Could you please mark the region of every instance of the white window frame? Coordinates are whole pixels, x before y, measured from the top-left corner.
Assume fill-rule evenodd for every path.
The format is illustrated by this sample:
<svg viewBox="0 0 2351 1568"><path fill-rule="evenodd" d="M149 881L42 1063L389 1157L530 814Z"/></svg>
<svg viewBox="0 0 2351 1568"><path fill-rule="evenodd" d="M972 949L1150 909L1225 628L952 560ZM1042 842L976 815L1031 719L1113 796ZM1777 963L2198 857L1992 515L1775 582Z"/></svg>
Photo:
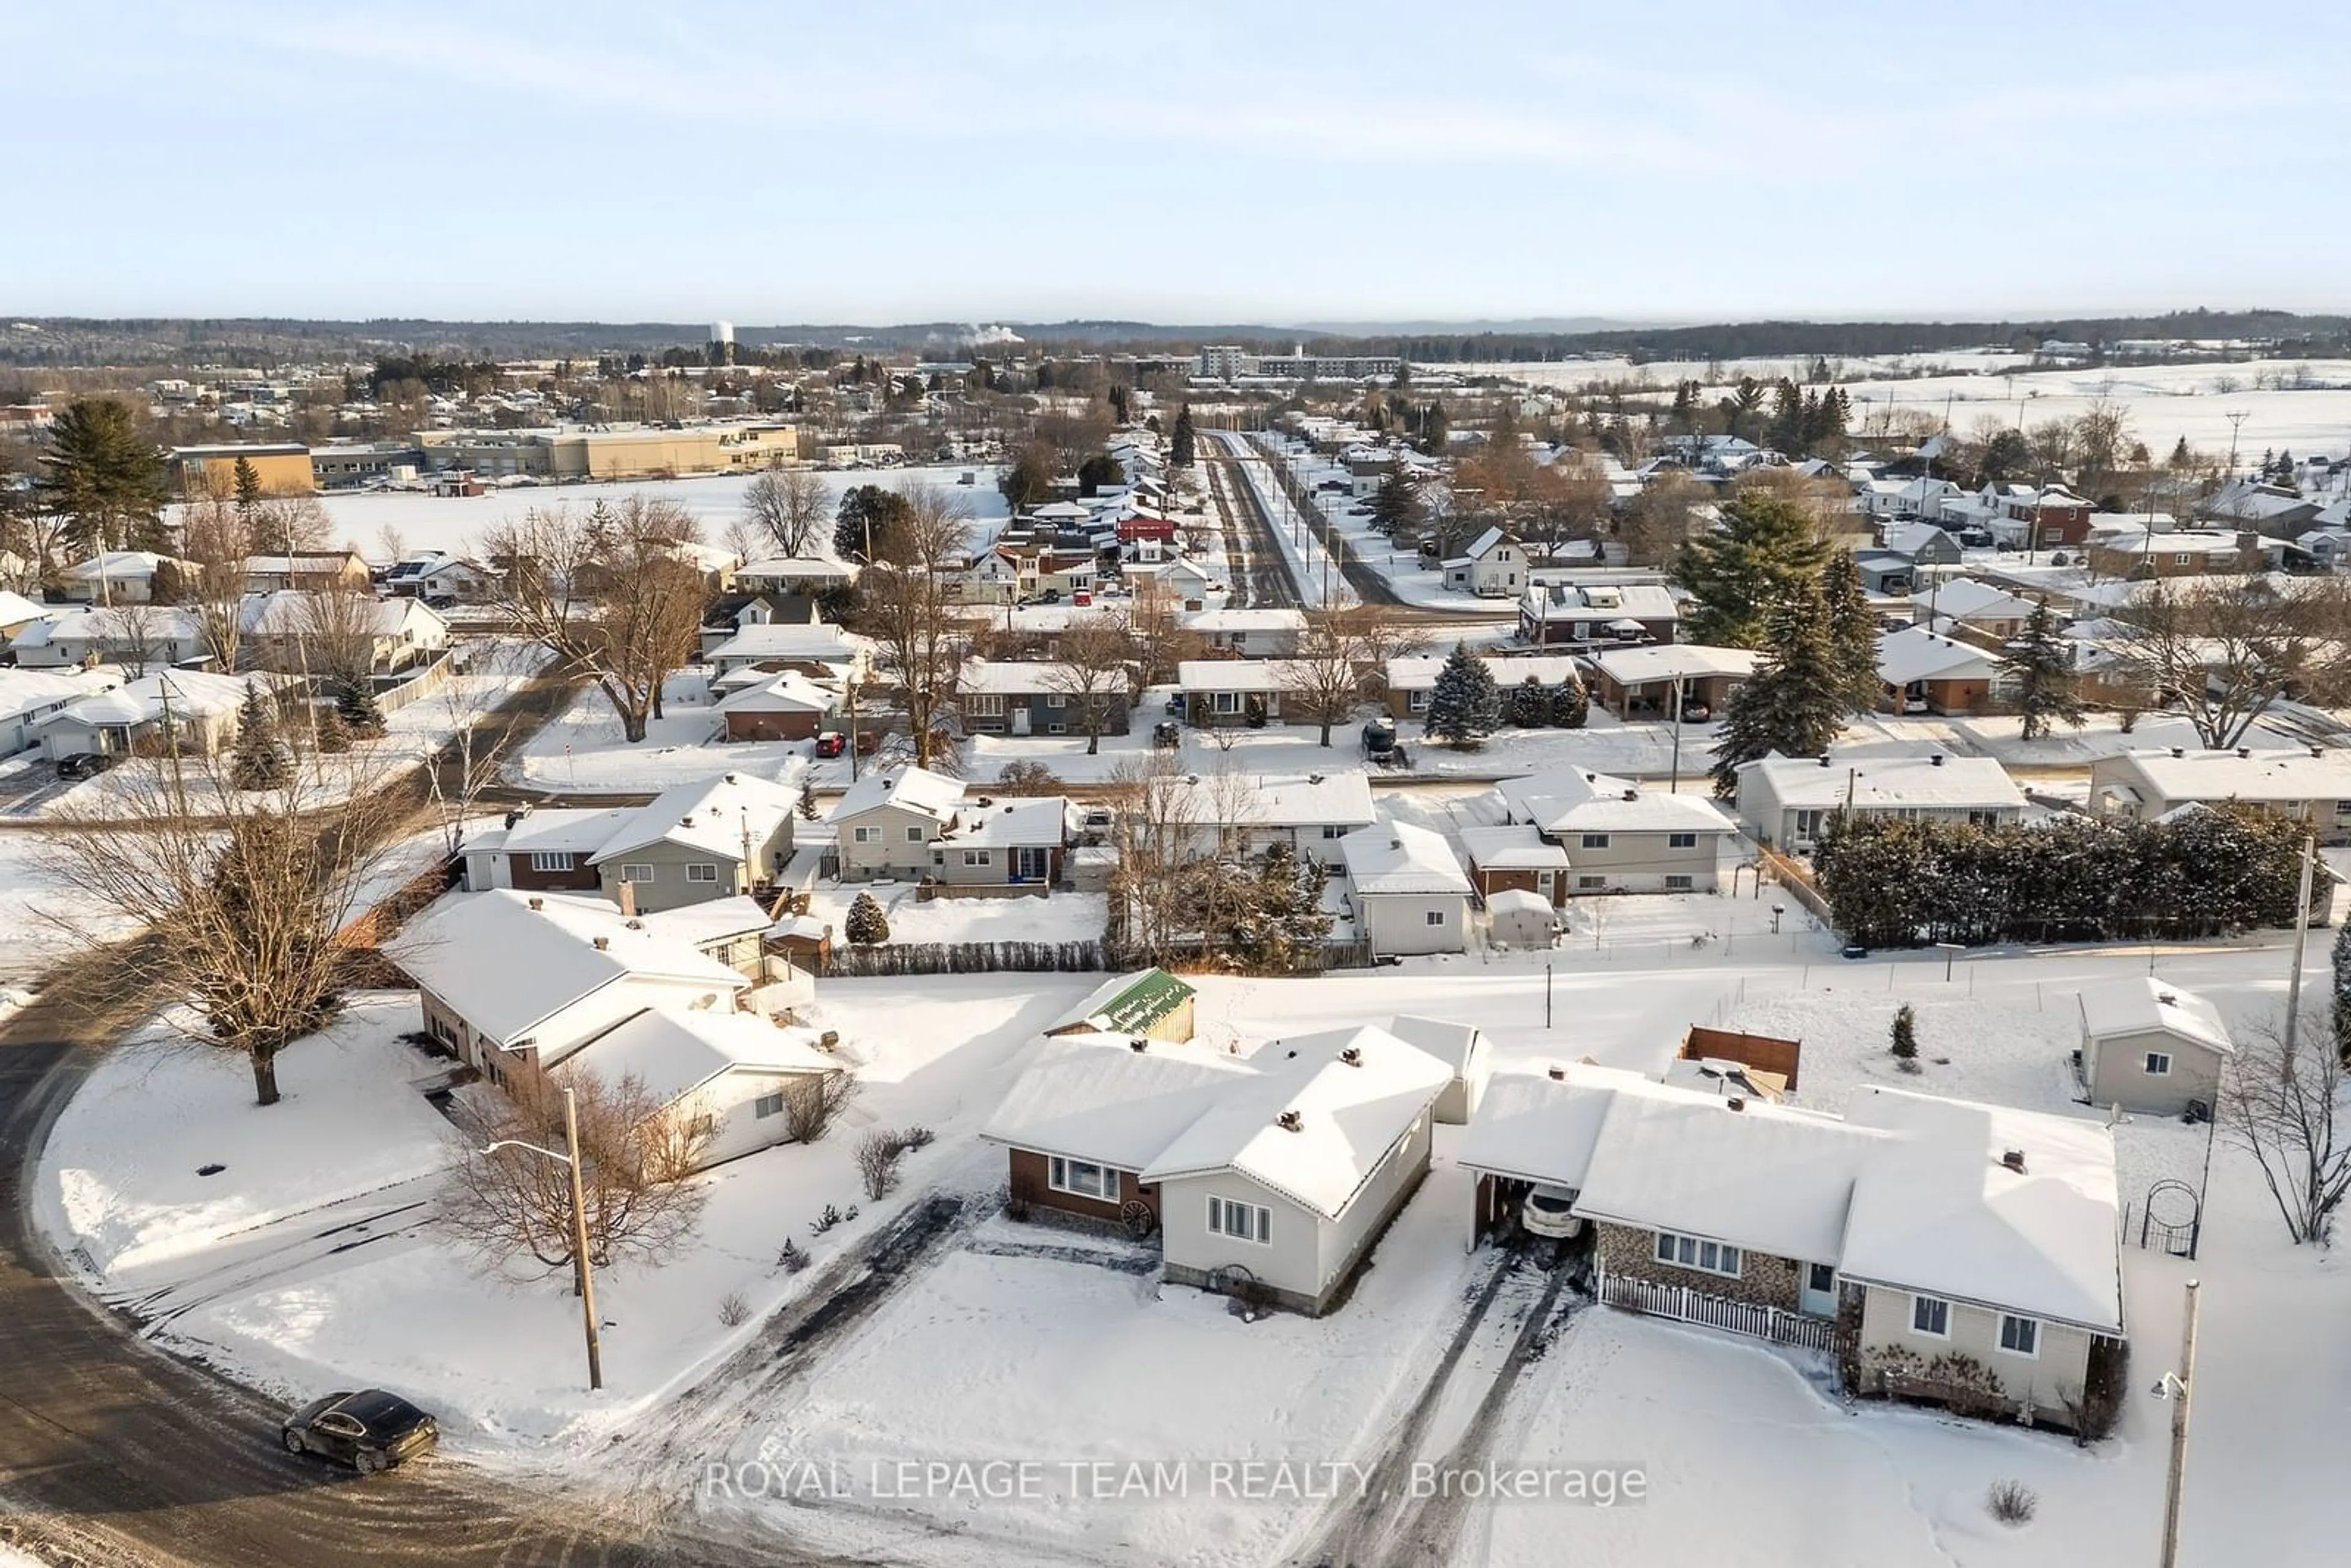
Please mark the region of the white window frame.
<svg viewBox="0 0 2351 1568"><path fill-rule="evenodd" d="M1049 710L1064 710L1068 706L1066 694L1059 693L1048 693L1045 696L1044 706Z"/></svg>
<svg viewBox="0 0 2351 1568"><path fill-rule="evenodd" d="M929 831L925 827L918 825L905 827L904 833L905 841L909 843L927 843L929 837Z"/></svg>
<svg viewBox="0 0 2351 1568"><path fill-rule="evenodd" d="M1581 847L1585 850L1607 850L1610 846L1611 835L1606 832L1585 832L1581 835Z"/></svg>
<svg viewBox="0 0 2351 1568"><path fill-rule="evenodd" d="M753 1103L755 1119L764 1119L782 1113L785 1108L786 1094L780 1090L757 1097Z"/></svg>
<svg viewBox="0 0 2351 1568"><path fill-rule="evenodd" d="M1270 1245L1270 1207L1210 1194L1207 1199L1207 1229L1209 1234L1258 1245ZM1235 1220L1239 1220L1239 1228L1232 1228Z"/></svg>
<svg viewBox="0 0 2351 1568"><path fill-rule="evenodd" d="M1213 713L1220 716L1239 714L1242 710L1241 696L1238 692L1218 691L1212 695L1211 708Z"/></svg>
<svg viewBox="0 0 2351 1568"><path fill-rule="evenodd" d="M1694 831L1675 831L1668 834L1667 848L1675 850L1697 848L1698 835Z"/></svg>
<svg viewBox="0 0 2351 1568"><path fill-rule="evenodd" d="M1667 874L1664 879L1665 891L1669 893L1694 891L1694 880L1692 876L1685 873Z"/></svg>
<svg viewBox="0 0 2351 1568"><path fill-rule="evenodd" d="M1924 1294L1913 1293L1911 1297L1910 1332L1922 1337L1948 1340L1951 1337L1950 1322L1953 1305L1949 1300ZM1940 1328L1929 1326L1921 1318L1940 1322Z"/></svg>
<svg viewBox="0 0 2351 1568"><path fill-rule="evenodd" d="M1441 910L1428 910L1425 912L1425 925L1431 927L1442 927L1447 922L1446 913Z"/></svg>
<svg viewBox="0 0 2351 1568"><path fill-rule="evenodd" d="M1048 1157L1048 1186L1054 1191L1102 1202L1115 1202L1121 1187L1116 1169L1098 1163L1069 1159L1060 1155ZM1095 1186L1091 1189L1080 1183L1074 1173L1080 1171L1094 1172Z"/></svg>
<svg viewBox="0 0 2351 1568"><path fill-rule="evenodd" d="M1576 886L1579 891L1593 891L1604 889L1606 883L1605 877L1598 874L1579 874Z"/></svg>
<svg viewBox="0 0 2351 1568"><path fill-rule="evenodd" d="M2172 1068L2173 1057L2169 1052L2149 1051L2145 1054L2143 1071L2146 1076L2169 1076Z"/></svg>
<svg viewBox="0 0 2351 1568"><path fill-rule="evenodd" d="M619 876L622 883L650 883L656 881L658 867L652 862L623 862L620 868Z"/></svg>
<svg viewBox="0 0 2351 1568"><path fill-rule="evenodd" d="M719 880L717 865L708 862L689 862L685 867L685 880L689 883L716 883Z"/></svg>
<svg viewBox="0 0 2351 1568"><path fill-rule="evenodd" d="M880 841L882 831L878 826L855 826L852 831L852 841L861 844L872 843Z"/></svg>
<svg viewBox="0 0 2351 1568"><path fill-rule="evenodd" d="M2016 1314L2001 1313L1998 1335L1999 1347L2003 1354L2027 1359L2038 1359L2042 1324L2039 1319Z"/></svg>
<svg viewBox="0 0 2351 1568"><path fill-rule="evenodd" d="M1006 710L1005 696L1000 694L972 694L967 700L968 712L974 716L1002 716Z"/></svg>
<svg viewBox="0 0 2351 1568"><path fill-rule="evenodd" d="M1654 1260L1667 1266L1732 1279L1742 1278L1743 1263L1740 1248L1709 1239L1661 1230L1655 1233Z"/></svg>
<svg viewBox="0 0 2351 1568"><path fill-rule="evenodd" d="M992 865L992 852L986 850L965 849L963 852L963 865L967 867L988 867Z"/></svg>
<svg viewBox="0 0 2351 1568"><path fill-rule="evenodd" d="M567 873L576 869L577 853L571 852L529 852L529 870L538 873Z"/></svg>

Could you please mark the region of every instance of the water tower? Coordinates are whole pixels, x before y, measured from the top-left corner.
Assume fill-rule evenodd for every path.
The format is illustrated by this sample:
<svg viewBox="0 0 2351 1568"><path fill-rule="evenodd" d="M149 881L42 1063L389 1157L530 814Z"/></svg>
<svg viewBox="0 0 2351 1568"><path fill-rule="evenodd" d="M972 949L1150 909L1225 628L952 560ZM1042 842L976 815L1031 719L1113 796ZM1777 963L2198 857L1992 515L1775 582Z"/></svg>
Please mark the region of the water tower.
<svg viewBox="0 0 2351 1568"><path fill-rule="evenodd" d="M735 362L736 348L732 322L720 320L711 323L707 352L708 361L713 365L730 365Z"/></svg>

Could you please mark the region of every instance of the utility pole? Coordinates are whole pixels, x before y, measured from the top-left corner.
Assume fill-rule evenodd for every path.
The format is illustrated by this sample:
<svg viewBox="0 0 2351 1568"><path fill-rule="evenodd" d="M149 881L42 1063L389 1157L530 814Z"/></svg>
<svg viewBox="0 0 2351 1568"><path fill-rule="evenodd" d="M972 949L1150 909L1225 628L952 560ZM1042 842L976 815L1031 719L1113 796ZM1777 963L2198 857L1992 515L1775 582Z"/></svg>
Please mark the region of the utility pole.
<svg viewBox="0 0 2351 1568"><path fill-rule="evenodd" d="M1684 677L1676 675L1673 685L1672 755L1669 792L1678 794L1679 757L1682 729L1682 713L1684 703Z"/></svg>
<svg viewBox="0 0 2351 1568"><path fill-rule="evenodd" d="M2239 455L2239 435L2241 425L2250 416L2250 411L2229 411L2223 414L2231 426L2231 443L2229 460L2229 476L2232 480L2236 476Z"/></svg>
<svg viewBox="0 0 2351 1568"><path fill-rule="evenodd" d="M2160 1568L2177 1568L2179 1531L2192 1392L2199 1312L2199 1281L2191 1278L2185 1286L2185 1322L2180 1369L2165 1375L2158 1388L2174 1404L2160 1564Z"/></svg>
<svg viewBox="0 0 2351 1568"><path fill-rule="evenodd" d="M2283 1059L2290 1067L2295 1061L2299 1018L2304 985L2304 966L2315 851L2314 834L2306 835L2303 847L2290 984L2283 1041Z"/></svg>
<svg viewBox="0 0 2351 1568"><path fill-rule="evenodd" d="M1547 958L1545 967L1545 1027L1547 1030L1552 1027L1553 1007L1552 977L1553 970L1552 961Z"/></svg>
<svg viewBox="0 0 2351 1568"><path fill-rule="evenodd" d="M600 1329L594 1298L583 1182L579 1145L575 1092L569 1085L564 1089L564 1105L567 1159L572 1211L577 1288L582 1302L583 1323L591 1391L601 1390Z"/></svg>

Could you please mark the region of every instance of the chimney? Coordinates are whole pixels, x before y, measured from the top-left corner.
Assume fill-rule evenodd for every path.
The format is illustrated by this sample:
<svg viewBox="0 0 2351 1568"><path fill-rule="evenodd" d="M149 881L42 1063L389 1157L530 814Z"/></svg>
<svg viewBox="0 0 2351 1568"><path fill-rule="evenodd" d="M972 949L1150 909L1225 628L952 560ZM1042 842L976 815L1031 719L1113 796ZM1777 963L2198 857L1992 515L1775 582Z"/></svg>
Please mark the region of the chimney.
<svg viewBox="0 0 2351 1568"><path fill-rule="evenodd" d="M2252 754L2249 747L2239 746L2236 749L2236 754L2240 759L2249 759Z"/></svg>
<svg viewBox="0 0 2351 1568"><path fill-rule="evenodd" d="M608 936L599 935L592 938L593 946L596 950L601 952L610 950L610 939Z"/></svg>
<svg viewBox="0 0 2351 1568"><path fill-rule="evenodd" d="M1554 1082L1565 1082L1566 1074L1563 1066L1553 1064L1548 1070L1548 1077Z"/></svg>
<svg viewBox="0 0 2351 1568"><path fill-rule="evenodd" d="M1818 765L1824 769L1832 767L1832 760L1830 755L1824 753L1818 758Z"/></svg>
<svg viewBox="0 0 2351 1568"><path fill-rule="evenodd" d="M2026 1170L2026 1153L2021 1149L2010 1149L2002 1155L2001 1163L2004 1167L2018 1174L2024 1174Z"/></svg>
<svg viewBox="0 0 2351 1568"><path fill-rule="evenodd" d="M1729 1110L1735 1113L1743 1112L1746 1103L1744 1097L1733 1095L1727 1098L1725 1103Z"/></svg>
<svg viewBox="0 0 2351 1568"><path fill-rule="evenodd" d="M1361 1051L1357 1048L1351 1046L1343 1050L1339 1059L1342 1063L1353 1067L1360 1067L1363 1060Z"/></svg>
<svg viewBox="0 0 2351 1568"><path fill-rule="evenodd" d="M2176 746L2170 748L2170 755L2175 758L2183 758L2185 754L2185 747Z"/></svg>
<svg viewBox="0 0 2351 1568"><path fill-rule="evenodd" d="M1938 753L1930 756L1930 766L1938 768L1943 765L1945 758L1943 754Z"/></svg>
<svg viewBox="0 0 2351 1568"><path fill-rule="evenodd" d="M1144 1053L1147 1051L1148 1045L1147 1038L1143 1036L1135 1036L1129 1039L1130 1051L1138 1054Z"/></svg>
<svg viewBox="0 0 2351 1568"><path fill-rule="evenodd" d="M1283 1131L1298 1132L1302 1130L1302 1117L1297 1110L1284 1110L1278 1115L1277 1124Z"/></svg>
<svg viewBox="0 0 2351 1568"><path fill-rule="evenodd" d="M544 899L538 896L530 896L528 901L528 907L533 911L544 911Z"/></svg>
<svg viewBox="0 0 2351 1568"><path fill-rule="evenodd" d="M624 916L632 919L639 914L633 883L625 880L619 883L617 900L619 907Z"/></svg>

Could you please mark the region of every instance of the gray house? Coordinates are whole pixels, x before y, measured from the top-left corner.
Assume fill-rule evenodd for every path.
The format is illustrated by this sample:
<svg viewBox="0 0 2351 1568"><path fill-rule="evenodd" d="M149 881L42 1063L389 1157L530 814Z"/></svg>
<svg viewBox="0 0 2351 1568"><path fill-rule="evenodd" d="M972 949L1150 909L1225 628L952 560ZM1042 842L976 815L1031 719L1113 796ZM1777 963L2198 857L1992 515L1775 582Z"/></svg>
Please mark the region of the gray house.
<svg viewBox="0 0 2351 1568"><path fill-rule="evenodd" d="M2085 988L2078 998L2082 1025L2079 1074L2092 1103L2154 1114L2179 1115L2193 1102L2209 1111L2217 1105L2223 1063L2234 1048L2225 1025L2209 1000L2152 975Z"/></svg>
<svg viewBox="0 0 2351 1568"><path fill-rule="evenodd" d="M963 782L911 765L895 772L870 774L846 790L829 818L835 830L839 876L843 881L886 879L919 880L933 870L931 842L956 826L966 796Z"/></svg>
<svg viewBox="0 0 2351 1568"><path fill-rule="evenodd" d="M975 801L960 811L954 826L931 841L931 876L943 894L1048 894L1061 879L1066 851L1075 841L1076 810L1066 797Z"/></svg>
<svg viewBox="0 0 2351 1568"><path fill-rule="evenodd" d="M1337 841L1346 873L1347 894L1360 936L1381 956L1465 952L1472 884L1448 843L1435 831L1406 822L1386 821L1359 829Z"/></svg>
<svg viewBox="0 0 2351 1568"><path fill-rule="evenodd" d="M637 912L648 913L745 894L778 875L792 854L794 794L777 783L729 772L713 779L675 787L630 813L589 861L606 896L625 901Z"/></svg>
<svg viewBox="0 0 2351 1568"><path fill-rule="evenodd" d="M1129 730L1133 700L1127 681L1081 677L1067 663L972 660L964 663L957 678L957 707L967 733L1015 735L1125 735Z"/></svg>

